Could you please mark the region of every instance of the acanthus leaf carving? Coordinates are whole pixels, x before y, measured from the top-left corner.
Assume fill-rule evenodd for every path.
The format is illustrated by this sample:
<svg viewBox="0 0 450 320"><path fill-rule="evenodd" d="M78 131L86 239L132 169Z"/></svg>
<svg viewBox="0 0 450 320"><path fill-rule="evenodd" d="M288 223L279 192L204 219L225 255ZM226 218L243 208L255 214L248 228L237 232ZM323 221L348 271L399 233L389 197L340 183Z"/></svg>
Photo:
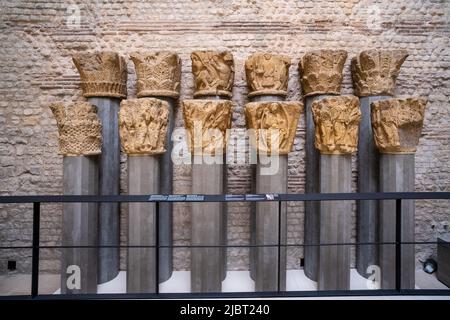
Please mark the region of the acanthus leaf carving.
<svg viewBox="0 0 450 320"><path fill-rule="evenodd" d="M355 94L361 97L368 96L385 95L394 96L396 80L400 71L401 66L408 56L408 53L404 50L366 50L368 51L363 51L357 56L351 59L351 70Z"/></svg>
<svg viewBox="0 0 450 320"><path fill-rule="evenodd" d="M153 98L142 98L140 99L130 99L121 101L119 113L119 130L121 143L125 153L132 155L144 154L149 155L161 154L165 152L165 147L169 117L169 105L165 101Z"/></svg>
<svg viewBox="0 0 450 320"><path fill-rule="evenodd" d="M320 50L308 52L300 59L299 68L300 80L304 96L307 96L323 94L340 94L343 77L343 69L347 56L347 52L344 50Z"/></svg>
<svg viewBox="0 0 450 320"><path fill-rule="evenodd" d="M321 99L313 102L312 107L313 118L315 126L315 147L323 154L348 154L357 151L359 123L361 118L361 112L359 106L359 99L354 96L336 96Z"/></svg>
<svg viewBox="0 0 450 320"><path fill-rule="evenodd" d="M124 58L117 53L104 51L104 52L74 54L73 61L80 74L81 82L81 87L84 97L107 97L126 98L127 94L127 66Z"/></svg>
<svg viewBox="0 0 450 320"><path fill-rule="evenodd" d="M137 76L137 96L140 98L144 97L159 96L178 98L180 90L181 74L181 60L176 53L161 51L162 52L146 53L134 53L130 54L131 59L134 63Z"/></svg>

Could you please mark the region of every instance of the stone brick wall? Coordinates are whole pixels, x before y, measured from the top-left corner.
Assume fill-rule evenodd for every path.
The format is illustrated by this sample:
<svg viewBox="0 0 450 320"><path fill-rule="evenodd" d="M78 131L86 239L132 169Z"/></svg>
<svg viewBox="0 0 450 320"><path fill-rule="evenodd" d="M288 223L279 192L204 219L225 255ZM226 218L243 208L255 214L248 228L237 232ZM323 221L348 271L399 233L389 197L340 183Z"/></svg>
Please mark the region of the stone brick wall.
<svg viewBox="0 0 450 320"><path fill-rule="evenodd" d="M233 116L233 127L244 128L243 106L248 101L244 67L245 58L258 50L290 55L294 61L290 73L288 101L302 99L296 64L305 51L324 48L338 48L348 50L350 59L362 50L373 48L405 48L410 55L404 64L397 82L397 95L423 95L429 97L423 134L416 156L416 191L450 191L450 136L449 73L450 53L448 47L450 2L443 0L413 1L391 0L353 0L329 1L267 0L263 1L233 0L126 1L122 0L84 1L1 0L0 11L0 185L0 195L60 194L62 189L62 157L57 154L57 128L48 106L51 102L83 100L79 87L79 76L71 60L71 54L88 50L114 50L125 56L131 51L150 50L173 50L182 58L182 86L181 99L192 98L192 78L189 54L192 50L205 49L231 50L234 54L236 71L233 99L237 107ZM0 210L0 246L30 245L31 237L31 206L1 205ZM434 241L439 234L448 232L450 206L448 202L418 201L416 208L416 233L418 241ZM289 156L289 192L304 192L304 158L305 124L303 116L298 127L294 150ZM236 203L229 206L229 244L249 244L249 205ZM60 245L61 205L45 205L43 209L42 245ZM228 167L228 193L250 192L251 171L248 165ZM189 205L175 205L174 241L180 245L190 243ZM303 205L291 203L289 207L288 230L289 243L303 243ZM17 260L18 272L30 271L30 250L2 250L0 254L0 273L6 272L6 260ZM174 193L190 193L190 172L189 166L178 166L174 175ZM248 249L229 249L229 269L248 269ZM41 272L55 272L59 265L58 250L42 250ZM175 269L186 269L189 265L189 251L177 249L174 255ZM298 267L302 256L301 246L289 249L289 268ZM128 58L129 97L135 97L135 76L133 64ZM417 246L417 258L423 259L435 253L435 245ZM344 71L343 95L352 93L348 59ZM126 242L126 206L122 206L121 242ZM126 157L122 156L122 192L126 193ZM182 126L181 112L176 110L176 126ZM353 190L356 190L357 172L353 172ZM352 166L356 169L356 156Z"/></svg>

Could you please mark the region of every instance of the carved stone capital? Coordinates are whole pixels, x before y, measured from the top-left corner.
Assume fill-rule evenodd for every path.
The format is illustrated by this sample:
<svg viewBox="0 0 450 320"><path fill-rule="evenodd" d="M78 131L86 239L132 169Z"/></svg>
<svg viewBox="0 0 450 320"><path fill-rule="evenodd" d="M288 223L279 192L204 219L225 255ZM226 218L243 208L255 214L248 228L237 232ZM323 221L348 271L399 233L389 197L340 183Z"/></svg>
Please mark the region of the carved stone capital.
<svg viewBox="0 0 450 320"><path fill-rule="evenodd" d="M302 87L304 96L307 96L323 94L340 94L342 81L343 77L342 73L345 62L347 58L347 52L344 50L320 50L306 53L301 59L299 63L299 68L300 80Z"/></svg>
<svg viewBox="0 0 450 320"><path fill-rule="evenodd" d="M371 118L375 144L381 153L396 154L415 153L422 130L427 99L423 98L408 98L404 99L394 99L382 100L371 103Z"/></svg>
<svg viewBox="0 0 450 320"><path fill-rule="evenodd" d="M137 76L137 95L139 98L144 97L160 96L178 98L180 90L181 72L181 60L176 53L168 52L147 53L134 53L130 54L131 59L134 63Z"/></svg>
<svg viewBox="0 0 450 320"><path fill-rule="evenodd" d="M66 107L61 103L49 105L57 122L59 134L59 154L66 156L85 156L101 154L102 136L102 126L97 115L97 107L87 102L79 102Z"/></svg>
<svg viewBox="0 0 450 320"><path fill-rule="evenodd" d="M84 97L107 97L126 98L127 94L127 66L124 58L113 52L98 52L96 53L89 53L75 54L73 57L73 61L80 74L81 82L81 87Z"/></svg>
<svg viewBox="0 0 450 320"><path fill-rule="evenodd" d="M348 154L357 151L359 123L361 118L361 112L359 106L359 99L354 96L338 96L321 99L313 102L312 107L313 118L315 126L315 147L319 150L321 154Z"/></svg>
<svg viewBox="0 0 450 320"><path fill-rule="evenodd" d="M233 102L226 100L184 100L182 104L183 108L184 123L189 135L188 141L192 155L212 155L221 154L225 151L227 140L227 129L231 128Z"/></svg>
<svg viewBox="0 0 450 320"><path fill-rule="evenodd" d="M351 68L354 90L356 95L362 97L367 96L386 95L393 96L396 82L400 69L408 54L405 50L366 50L368 51L363 51L357 56L351 59Z"/></svg>
<svg viewBox="0 0 450 320"><path fill-rule="evenodd" d="M289 68L292 60L286 56L267 53L255 53L248 58L245 63L245 67L247 82L249 90L248 96L250 97L262 95L277 95L286 96L289 76Z"/></svg>
<svg viewBox="0 0 450 320"><path fill-rule="evenodd" d="M143 154L150 155L161 154L165 152L165 147L169 113L169 105L165 101L153 98L143 98L141 99L130 99L121 101L119 115L119 131L122 146L125 152L130 155Z"/></svg>
<svg viewBox="0 0 450 320"><path fill-rule="evenodd" d="M233 55L227 51L223 52L209 51L195 51L191 53L192 66L192 70L194 77L194 85L195 89L194 93L194 97L199 97L207 95L216 95L231 98L234 79L234 64Z"/></svg>
<svg viewBox="0 0 450 320"><path fill-rule="evenodd" d="M247 129L253 129L254 135L253 139L259 153L266 155L277 153L281 155L288 154L291 150L294 140L297 126L300 115L303 110L303 103L294 101L292 102L254 102L246 104L245 109L245 113Z"/></svg>

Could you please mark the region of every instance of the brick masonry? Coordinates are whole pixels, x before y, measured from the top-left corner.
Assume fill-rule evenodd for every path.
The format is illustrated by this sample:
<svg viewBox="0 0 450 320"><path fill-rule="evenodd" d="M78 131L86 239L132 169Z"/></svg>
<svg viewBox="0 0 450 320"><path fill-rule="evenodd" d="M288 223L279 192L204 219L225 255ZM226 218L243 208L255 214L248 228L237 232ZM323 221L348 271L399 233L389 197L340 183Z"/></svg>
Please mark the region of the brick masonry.
<svg viewBox="0 0 450 320"><path fill-rule="evenodd" d="M416 156L416 191L450 191L450 136L449 73L450 53L448 47L450 2L446 1L357 0L335 1L316 0L312 1L283 0L275 1L226 0L132 1L78 1L0 0L0 72L0 195L60 194L62 189L62 157L57 154L57 128L48 106L51 102L83 100L79 87L79 76L71 60L71 54L88 50L114 50L125 56L132 51L155 50L169 50L177 52L182 60L182 84L181 99L191 98L193 93L190 54L193 50L206 49L230 50L234 54L236 73L233 99L237 107L233 115L233 127L244 128L243 105L248 102L244 68L245 58L257 50L290 55L293 61L290 73L288 100L302 99L296 66L301 56L308 50L331 48L345 49L350 53L344 71L343 94L352 94L349 62L359 51L374 48L405 48L410 55L404 64L397 82L397 95L423 95L429 98L424 128ZM0 246L29 245L31 240L31 205L1 205L0 210ZM446 202L416 201L416 235L418 241L435 241L438 235L449 232L450 203ZM289 156L289 192L304 192L304 157L305 123L302 115L298 128L293 152ZM249 244L249 205L236 203L229 206L228 238L230 244ZM42 245L57 245L61 243L61 205L43 205ZM174 240L177 245L190 244L190 224L189 205L176 204L174 215ZM228 193L250 193L251 170L247 165L235 165L228 168ZM289 207L288 228L288 243L303 244L303 205L291 203ZM7 260L17 260L18 272L30 272L30 250L1 250L0 255L0 273L6 273ZM190 193L190 166L176 166L174 174L174 193ZM248 269L248 249L228 249L228 267L231 271ZM57 272L59 265L59 251L47 249L41 252L41 272ZM181 270L189 267L189 250L177 248L174 252L174 268ZM289 250L288 268L298 268L303 251L300 246ZM128 58L129 98L136 97L134 65ZM417 245L417 260L436 254L436 245ZM122 155L121 193L126 194L126 156ZM122 205L121 242L126 243L126 206ZM178 107L176 113L176 127L182 127L182 115ZM353 188L355 192L357 172L353 171ZM124 250L120 267L125 268ZM352 168L356 170L355 155Z"/></svg>

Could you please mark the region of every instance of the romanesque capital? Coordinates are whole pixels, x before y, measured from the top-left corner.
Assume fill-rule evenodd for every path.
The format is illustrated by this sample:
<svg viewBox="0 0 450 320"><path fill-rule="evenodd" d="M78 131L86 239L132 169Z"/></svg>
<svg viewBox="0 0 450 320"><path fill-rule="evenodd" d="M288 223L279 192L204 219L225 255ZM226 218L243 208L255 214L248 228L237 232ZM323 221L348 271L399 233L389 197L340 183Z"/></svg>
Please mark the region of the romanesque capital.
<svg viewBox="0 0 450 320"><path fill-rule="evenodd" d="M215 155L224 153L227 141L227 129L231 128L233 102L226 100L184 100L182 104L183 108L184 123L189 135L189 145L192 155Z"/></svg>
<svg viewBox="0 0 450 320"><path fill-rule="evenodd" d="M101 154L102 138L102 126L97 115L97 107L87 102L79 102L66 107L61 103L53 104L49 106L56 120L59 133L59 154L66 156L85 156Z"/></svg>
<svg viewBox="0 0 450 320"><path fill-rule="evenodd" d="M162 100L153 98L143 98L139 99L129 99L121 101L119 115L119 129L121 144L126 154L133 155L143 154L150 155L161 154L165 152L165 147L169 115L169 107L168 103Z"/></svg>
<svg viewBox="0 0 450 320"><path fill-rule="evenodd" d="M181 60L176 53L161 51L163 52L147 53L134 53L130 54L131 59L134 63L137 76L137 95L139 98L144 97L149 97L160 96L176 98L179 97L181 77Z"/></svg>
<svg viewBox="0 0 450 320"><path fill-rule="evenodd" d="M293 145L299 118L303 110L303 103L293 101L291 102L256 102L248 103L245 107L245 114L247 129L253 129L254 134L253 141L256 146L257 151L261 154L267 155L276 154L284 155L289 153Z"/></svg>
<svg viewBox="0 0 450 320"><path fill-rule="evenodd" d="M368 96L385 95L393 96L396 82L400 69L408 54L405 50L366 50L368 51L363 51L357 56L351 59L351 70L355 95L362 97Z"/></svg>
<svg viewBox="0 0 450 320"><path fill-rule="evenodd" d="M321 154L348 154L357 151L359 125L361 117L361 112L359 106L359 100L356 96L338 96L321 99L313 102L312 107L313 118L315 126L315 147L319 150Z"/></svg>
<svg viewBox="0 0 450 320"><path fill-rule="evenodd" d="M127 94L127 67L125 59L114 52L97 52L95 53L89 53L75 54L73 57L73 61L80 74L81 82L81 87L84 97L107 97L126 98Z"/></svg>
<svg viewBox="0 0 450 320"><path fill-rule="evenodd" d="M199 97L207 95L214 95L232 98L232 89L234 81L234 64L233 55L227 51L223 52L209 51L195 51L191 53L192 66L192 70L194 77L194 97Z"/></svg>
<svg viewBox="0 0 450 320"><path fill-rule="evenodd" d="M308 52L300 59L299 68L300 80L304 96L307 96L323 94L340 94L343 76L342 74L344 65L347 58L347 52L344 50L319 50L317 51Z"/></svg>
<svg viewBox="0 0 450 320"><path fill-rule="evenodd" d="M248 89L249 87L249 92L248 96L251 97L261 95L278 95L285 96L287 95L287 91L289 76L289 68L292 60L286 56L267 53L255 53L248 58L245 63L245 67Z"/></svg>
<svg viewBox="0 0 450 320"><path fill-rule="evenodd" d="M375 144L381 153L402 154L415 153L422 130L427 99L423 98L408 98L404 99L394 99L382 100L371 103L371 118Z"/></svg>

